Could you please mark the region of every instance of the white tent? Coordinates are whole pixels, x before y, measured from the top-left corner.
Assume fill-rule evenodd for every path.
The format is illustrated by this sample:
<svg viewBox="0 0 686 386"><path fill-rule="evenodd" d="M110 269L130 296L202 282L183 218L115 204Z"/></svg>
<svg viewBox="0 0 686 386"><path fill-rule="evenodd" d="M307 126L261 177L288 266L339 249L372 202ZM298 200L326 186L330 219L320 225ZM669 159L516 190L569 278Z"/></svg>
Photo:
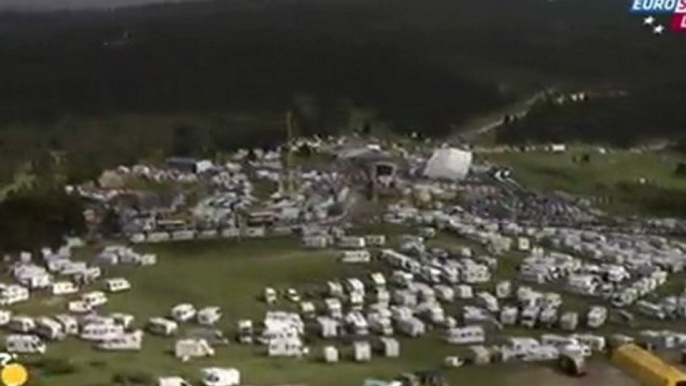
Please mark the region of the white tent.
<svg viewBox="0 0 686 386"><path fill-rule="evenodd" d="M435 151L427 163L424 172L424 176L431 178L455 180L460 180L465 178L472 162L472 153L454 148L442 148Z"/></svg>

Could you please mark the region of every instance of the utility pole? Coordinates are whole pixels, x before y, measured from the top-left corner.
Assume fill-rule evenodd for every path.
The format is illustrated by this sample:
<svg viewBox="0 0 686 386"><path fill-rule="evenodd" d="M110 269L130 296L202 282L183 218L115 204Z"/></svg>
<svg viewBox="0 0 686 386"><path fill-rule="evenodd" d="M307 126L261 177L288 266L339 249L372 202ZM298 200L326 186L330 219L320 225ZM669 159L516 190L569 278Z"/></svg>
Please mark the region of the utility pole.
<svg viewBox="0 0 686 386"><path fill-rule="evenodd" d="M285 181L285 191L288 196L293 197L295 188L294 184L293 159L293 143L294 135L293 112L289 110L286 115L287 143L285 172L286 170Z"/></svg>

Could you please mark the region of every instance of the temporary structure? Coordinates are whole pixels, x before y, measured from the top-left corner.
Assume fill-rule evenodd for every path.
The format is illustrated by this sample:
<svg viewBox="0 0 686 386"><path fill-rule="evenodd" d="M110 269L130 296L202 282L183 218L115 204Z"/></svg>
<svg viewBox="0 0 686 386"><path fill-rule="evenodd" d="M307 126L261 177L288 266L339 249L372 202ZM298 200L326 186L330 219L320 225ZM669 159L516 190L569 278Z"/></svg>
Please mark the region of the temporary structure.
<svg viewBox="0 0 686 386"><path fill-rule="evenodd" d="M461 180L465 178L469 170L472 160L472 153L454 148L443 148L435 151L427 163L424 173L425 176L431 178L453 180Z"/></svg>

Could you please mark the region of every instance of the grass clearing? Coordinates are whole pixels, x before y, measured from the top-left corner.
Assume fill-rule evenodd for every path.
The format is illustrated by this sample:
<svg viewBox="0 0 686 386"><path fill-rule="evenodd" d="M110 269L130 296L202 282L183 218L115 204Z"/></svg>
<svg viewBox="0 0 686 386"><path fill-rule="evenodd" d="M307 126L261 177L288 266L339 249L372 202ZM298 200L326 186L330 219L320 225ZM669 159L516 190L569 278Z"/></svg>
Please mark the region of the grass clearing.
<svg viewBox="0 0 686 386"><path fill-rule="evenodd" d="M638 211L649 212L658 209L650 205L652 200L664 195L679 195L686 192L686 178L677 176L674 173L678 164L686 161L685 156L671 152L661 151L650 151L640 152L625 150L610 150L605 154L599 154L598 149L588 146L573 147L563 153L554 153L541 151L482 154L484 160L513 168L515 179L534 190L551 191L564 191L569 193L603 199L606 209L622 212ZM587 155L589 160L585 163L582 158Z"/></svg>

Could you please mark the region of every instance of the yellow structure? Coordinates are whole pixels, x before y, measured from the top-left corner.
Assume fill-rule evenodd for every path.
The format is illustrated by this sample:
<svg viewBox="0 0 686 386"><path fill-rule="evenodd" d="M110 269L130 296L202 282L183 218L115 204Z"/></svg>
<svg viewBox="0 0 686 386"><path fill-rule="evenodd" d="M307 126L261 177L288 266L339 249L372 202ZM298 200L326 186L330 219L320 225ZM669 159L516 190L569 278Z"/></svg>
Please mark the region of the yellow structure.
<svg viewBox="0 0 686 386"><path fill-rule="evenodd" d="M5 365L0 372L0 379L5 386L22 386L27 382L28 378L28 373L25 367L20 364L16 363Z"/></svg>
<svg viewBox="0 0 686 386"><path fill-rule="evenodd" d="M627 344L618 348L613 352L611 360L613 364L638 381L645 386L686 386L686 374L678 369L663 362L660 358L649 352L633 344Z"/></svg>

